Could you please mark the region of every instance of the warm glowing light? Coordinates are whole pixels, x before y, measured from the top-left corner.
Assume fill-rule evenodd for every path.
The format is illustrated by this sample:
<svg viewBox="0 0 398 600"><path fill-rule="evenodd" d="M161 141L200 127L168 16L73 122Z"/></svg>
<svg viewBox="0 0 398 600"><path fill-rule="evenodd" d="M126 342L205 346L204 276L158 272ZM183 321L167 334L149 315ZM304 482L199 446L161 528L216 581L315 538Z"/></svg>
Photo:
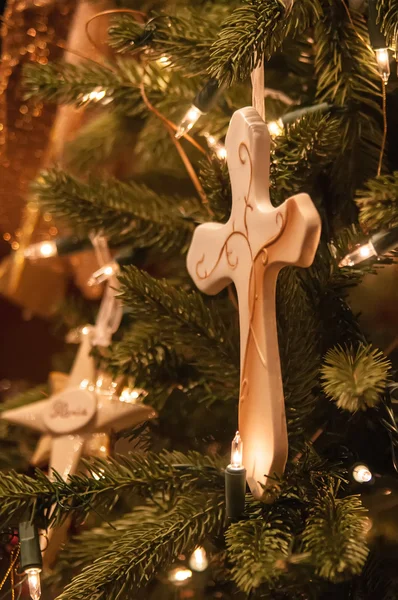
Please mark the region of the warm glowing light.
<svg viewBox="0 0 398 600"><path fill-rule="evenodd" d="M225 146L213 136L207 132L205 132L204 135L206 137L207 143L209 147L216 155L220 160L225 160L227 156L227 152Z"/></svg>
<svg viewBox="0 0 398 600"><path fill-rule="evenodd" d="M25 572L28 576L28 580L29 592L32 600L39 600L41 596L41 585L40 576L41 568L28 568Z"/></svg>
<svg viewBox="0 0 398 600"><path fill-rule="evenodd" d="M133 403L139 398L140 394L140 390L128 388L129 387L125 387L122 391L119 397L120 401L128 403Z"/></svg>
<svg viewBox="0 0 398 600"><path fill-rule="evenodd" d="M381 48L375 50L376 59L378 66L379 71L385 85L388 83L390 73L389 54L387 48Z"/></svg>
<svg viewBox="0 0 398 600"><path fill-rule="evenodd" d="M81 332L83 335L87 335L88 334L90 330L89 326L84 326L83 328L82 326Z"/></svg>
<svg viewBox="0 0 398 600"><path fill-rule="evenodd" d="M160 57L157 62L161 65L164 66L169 66L171 63L170 57L166 55L164 55Z"/></svg>
<svg viewBox="0 0 398 600"><path fill-rule="evenodd" d="M276 120L278 121L272 121L267 123L268 130L272 138L273 137L277 137L283 133L283 123L281 119Z"/></svg>
<svg viewBox="0 0 398 600"><path fill-rule="evenodd" d="M192 554L189 561L189 565L194 571L201 572L206 570L208 566L208 561L205 549L202 547L197 547Z"/></svg>
<svg viewBox="0 0 398 600"><path fill-rule="evenodd" d="M52 257L58 254L57 246L55 241L45 241L30 245L24 252L24 256L27 258L35 260L35 259Z"/></svg>
<svg viewBox="0 0 398 600"><path fill-rule="evenodd" d="M97 285L107 280L119 271L119 266L117 262L113 261L114 262L108 263L93 273L87 283L90 286Z"/></svg>
<svg viewBox="0 0 398 600"><path fill-rule="evenodd" d="M177 139L181 138L183 135L190 131L195 124L203 113L193 104L188 110L181 121L175 135Z"/></svg>
<svg viewBox="0 0 398 600"><path fill-rule="evenodd" d="M237 431L231 445L231 461L229 467L233 469L242 469L243 467L242 463L243 447L243 443L240 436L239 431Z"/></svg>
<svg viewBox="0 0 398 600"><path fill-rule="evenodd" d="M98 481L104 477L103 472L104 474L104 469L99 468L98 471L92 471L92 475L94 479Z"/></svg>
<svg viewBox="0 0 398 600"><path fill-rule="evenodd" d="M371 481L373 477L372 473L371 472L367 466L363 464L361 464L354 467L353 472L352 474L355 481L359 483L367 483Z"/></svg>
<svg viewBox="0 0 398 600"><path fill-rule="evenodd" d="M372 256L378 256L374 246L372 242L369 241L368 243L358 247L352 252L348 254L340 261L339 265L340 267L349 266L353 266Z"/></svg>
<svg viewBox="0 0 398 600"><path fill-rule="evenodd" d="M82 389L87 389L89 385L89 380L87 379L83 379L81 382L79 387Z"/></svg>
<svg viewBox="0 0 398 600"><path fill-rule="evenodd" d="M369 247L369 245L366 245L359 248L360 257L367 258L371 255L371 250Z"/></svg>
<svg viewBox="0 0 398 600"><path fill-rule="evenodd" d="M106 91L100 88L96 88L90 92L84 95L83 94L82 101L85 102L95 101L97 102L101 100L105 97L106 93Z"/></svg>
<svg viewBox="0 0 398 600"><path fill-rule="evenodd" d="M168 579L173 583L178 584L176 585L181 584L185 582L191 578L192 576L192 572L190 569L183 567L179 567L169 572Z"/></svg>

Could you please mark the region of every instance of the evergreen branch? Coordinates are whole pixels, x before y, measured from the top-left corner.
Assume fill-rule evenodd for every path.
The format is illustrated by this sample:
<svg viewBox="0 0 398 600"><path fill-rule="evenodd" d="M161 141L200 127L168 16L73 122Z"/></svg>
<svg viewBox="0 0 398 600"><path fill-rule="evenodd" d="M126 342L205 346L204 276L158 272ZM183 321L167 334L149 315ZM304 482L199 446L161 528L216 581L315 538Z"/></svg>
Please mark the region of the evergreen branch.
<svg viewBox="0 0 398 600"><path fill-rule="evenodd" d="M226 532L227 556L232 565L231 573L233 581L237 584L238 588L247 594L262 584L267 584L272 590L277 584L278 580L283 575L285 562L293 539L292 533L288 523L279 518L275 517L269 520L265 519L239 522L231 525Z"/></svg>
<svg viewBox="0 0 398 600"><path fill-rule="evenodd" d="M340 223L349 224L356 218L351 201L356 189L363 184L364 173L376 172L379 158L382 137L381 120L381 81L373 51L370 47L366 22L360 13L350 10L350 18L347 14L345 3L332 0L323 0L323 15L314 28L315 50L315 68L318 79L317 88L317 99L346 108L346 114L342 118L339 138L341 151L334 163L330 176L331 189L335 194L334 204Z"/></svg>
<svg viewBox="0 0 398 600"><path fill-rule="evenodd" d="M158 316L170 317L174 319L176 326L182 326L187 327L216 344L219 351L229 357L238 355L224 322L222 316L213 303L209 307L204 304L203 297L197 292L188 293L181 289L177 289L165 280L154 278L132 265L124 269L119 279L121 283L121 298L124 304L131 309L138 320L145 320L150 313L154 322Z"/></svg>
<svg viewBox="0 0 398 600"><path fill-rule="evenodd" d="M47 521L45 515L50 508L55 498L55 486L40 470L36 470L36 477L34 478L16 472L12 470L3 474L0 481L0 516L1 526L5 527L10 524L16 526L23 516L30 515L36 510L41 523L46 527ZM44 500L38 507L37 503L40 497ZM45 501L52 497L52 502Z"/></svg>
<svg viewBox="0 0 398 600"><path fill-rule="evenodd" d="M137 248L156 246L160 250L164 252L186 249L193 229L194 214L199 204L194 200L184 200L157 194L144 185L133 182L123 183L114 179L104 180L93 179L89 184L83 183L61 170L54 168L42 172L32 187L42 207L59 218L66 220L83 236L93 231L103 232L114 246L129 243Z"/></svg>
<svg viewBox="0 0 398 600"><path fill-rule="evenodd" d="M311 191L311 185L318 174L329 164L333 161L340 150L340 130L341 124L339 119L317 113L312 113L303 117L291 125L287 126L283 134L277 138L274 151L271 160L271 179L272 185L271 192L274 203L281 203L286 197L299 191Z"/></svg>
<svg viewBox="0 0 398 600"><path fill-rule="evenodd" d="M360 574L368 556L368 549L366 541L366 532L368 523L367 512L363 506L359 496L353 496L337 499L332 489L328 494L320 494L310 511L303 534L303 546L304 552L309 552L311 556L311 561L320 577L335 582Z"/></svg>
<svg viewBox="0 0 398 600"><path fill-rule="evenodd" d="M110 545L107 551L75 577L59 596L59 600L78 600L94 596L98 599L114 600L121 597L126 590L133 588L135 592L150 581L158 571L169 566L179 554L192 552L196 545L202 544L205 538L216 535L221 531L224 518L223 509L224 501L223 494L216 493L206 494L199 493L188 496L182 495L169 511L161 512L157 504L150 504L135 510L131 517L129 529Z"/></svg>
<svg viewBox="0 0 398 600"><path fill-rule="evenodd" d="M324 365L321 371L323 381L322 385L325 392L331 399L335 401L338 407L353 412L374 407L380 402L382 394L385 390L391 365L380 350L374 349L369 345L361 344L355 352L352 346L339 347L330 349L326 355Z"/></svg>
<svg viewBox="0 0 398 600"><path fill-rule="evenodd" d="M380 79L374 54L368 42L368 34L366 24L362 16L354 11L350 11L352 23L348 17L343 2L337 3L332 0L323 0L324 9L322 18L315 25L316 52L315 67L318 78L318 97L321 102L328 102L342 106L354 101L360 105L365 104L379 114L380 108L377 99L381 94Z"/></svg>
<svg viewBox="0 0 398 600"><path fill-rule="evenodd" d="M38 101L52 102L64 104L73 104L77 106L106 106L113 110L117 109L128 115L136 115L142 113L144 107L139 89L139 85L142 75L135 66L129 65L129 72L123 71L120 64L118 71L96 64L87 62L83 64L75 65L68 63L49 63L45 65L26 64L24 68L24 79L25 99L34 98Z"/></svg>
<svg viewBox="0 0 398 600"><path fill-rule="evenodd" d="M259 0L247 0L234 10L228 18L224 20L217 38L211 47L211 58L210 75L229 85L237 80L245 80L259 63L264 55L266 60L278 49L289 34L298 34L302 32L312 23L319 19L321 14L321 9L319 1L297 0L287 14L285 4L280 0L273 0L266 2Z"/></svg>
<svg viewBox="0 0 398 600"><path fill-rule="evenodd" d="M49 388L47 384L42 384L28 390L15 395L8 399L4 402L0 404L0 413L18 408L44 399L49 396Z"/></svg>
<svg viewBox="0 0 398 600"><path fill-rule="evenodd" d="M203 393L202 402L211 403L216 397L223 401L235 400L239 392L239 363L235 363L236 355L225 355L215 343L206 337L198 335L196 330L192 331L186 327L177 327L174 318L164 316L158 317L154 316L153 322L145 324L138 321L131 330L124 335L122 340L113 344L108 353L109 367L118 374L124 373L134 378L136 386L146 389L151 389L151 405L153 405L153 394L154 382L163 390L177 384L190 387L193 382L199 383L205 380L207 392Z"/></svg>
<svg viewBox="0 0 398 600"><path fill-rule="evenodd" d="M360 212L360 220L366 228L377 231L384 228L394 227L398 225L398 171L390 175L382 175L374 178L367 181L365 189L358 192L356 202Z"/></svg>
<svg viewBox="0 0 398 600"><path fill-rule="evenodd" d="M143 454L138 453L106 459L95 458L83 461L89 475L80 474L71 476L65 482L59 474L55 473L53 481L49 480L40 470L36 470L35 479L12 471L2 476L0 483L0 518L3 526L9 523L17 524L21 515L32 513L37 521L47 526L54 526L63 522L70 514L82 521L91 510L103 510L110 511L122 494L136 494L148 498L153 498L161 491L166 498L195 489L223 487L223 478L219 461L195 452L184 453L163 451L160 455L150 452Z"/></svg>
<svg viewBox="0 0 398 600"><path fill-rule="evenodd" d="M127 117L117 112L110 112L102 115L90 121L85 125L81 127L76 138L66 143L64 153L65 164L76 173L83 174L95 169L106 165L109 160L115 160L119 158L124 150L133 145L134 141L134 124L133 119Z"/></svg>
<svg viewBox="0 0 398 600"><path fill-rule="evenodd" d="M215 157L210 160L205 160L201 162L200 176L200 180L207 197L210 207L214 213L214 220L221 222L226 222L230 214L232 198L231 185L226 161L221 161Z"/></svg>
<svg viewBox="0 0 398 600"><path fill-rule="evenodd" d="M152 18L144 28L136 23L134 19L126 15L114 19L112 24L108 31L109 35L110 45L122 53L134 53L139 48L147 45L150 49L149 58L156 60L163 56L167 57L171 67L186 70L190 76L205 73L208 65L211 45L216 35L219 23L223 21L228 8L207 3L206 12L192 9L188 12L180 9L178 17L163 14L158 15L154 14Z"/></svg>
<svg viewBox="0 0 398 600"><path fill-rule="evenodd" d="M382 30L386 37L387 46L397 47L398 33L398 0L378 0L378 6L379 20Z"/></svg>
<svg viewBox="0 0 398 600"><path fill-rule="evenodd" d="M315 392L318 382L321 357L321 339L317 317L317 307L306 288L307 274L299 269L289 268L284 270L279 274L277 289L277 318L280 343L280 352L289 436L291 443L293 437L297 440L312 427L312 415L318 399ZM301 360L303 355L309 358L305 361Z"/></svg>

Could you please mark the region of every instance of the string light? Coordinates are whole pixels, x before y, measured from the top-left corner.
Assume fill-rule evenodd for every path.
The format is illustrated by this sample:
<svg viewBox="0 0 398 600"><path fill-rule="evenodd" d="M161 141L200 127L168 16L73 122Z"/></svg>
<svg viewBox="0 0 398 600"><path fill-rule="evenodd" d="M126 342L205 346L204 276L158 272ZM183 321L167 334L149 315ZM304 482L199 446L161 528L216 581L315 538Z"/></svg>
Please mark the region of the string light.
<svg viewBox="0 0 398 600"><path fill-rule="evenodd" d="M238 430L231 443L231 454L230 463L225 470L225 486L226 508L226 513L229 518L239 518L244 511L245 505L246 477L246 470L243 465L243 443Z"/></svg>
<svg viewBox="0 0 398 600"><path fill-rule="evenodd" d="M32 600L39 600L41 596L41 584L40 575L42 568L42 560L40 547L37 528L29 521L19 523L20 557L21 555L21 569L28 577L29 592Z"/></svg>
<svg viewBox="0 0 398 600"><path fill-rule="evenodd" d="M100 284L108 280L114 275L119 272L119 265L115 260L103 266L92 274L87 283L88 286L92 286Z"/></svg>
<svg viewBox="0 0 398 600"><path fill-rule="evenodd" d="M350 267L363 261L372 256L378 256L373 245L370 241L368 243L358 247L356 250L346 255L339 263L339 267L350 266Z"/></svg>
<svg viewBox="0 0 398 600"><path fill-rule="evenodd" d="M105 100L102 100L106 97L106 92L103 88L99 87L98 87L96 88L90 92L83 95L81 99L82 103L97 102L103 101L102 104L107 104L113 100L109 97Z"/></svg>
<svg viewBox="0 0 398 600"><path fill-rule="evenodd" d="M41 579L40 577L41 569L35 568L30 568L25 570L25 572L28 576L28 582L29 592L32 600L39 600L41 596Z"/></svg>
<svg viewBox="0 0 398 600"><path fill-rule="evenodd" d="M205 85L198 93L194 99L192 104L183 117L174 136L178 139L190 131L201 116L209 112L211 108L215 105L219 95L224 88L224 86L220 86L218 81L213 78L208 81Z"/></svg>
<svg viewBox="0 0 398 600"><path fill-rule="evenodd" d="M128 403L135 403L137 400L139 398L146 395L145 391L140 389L132 389L128 387L125 387L122 391L119 398L120 401Z"/></svg>
<svg viewBox="0 0 398 600"><path fill-rule="evenodd" d="M55 241L44 241L42 242L36 243L29 246L25 249L24 254L25 258L36 260L42 258L47 258L55 256L59 253Z"/></svg>
<svg viewBox="0 0 398 600"><path fill-rule="evenodd" d="M365 464L359 464L355 466L354 467L352 473L353 478L356 482L361 483L369 483L373 478L372 472L370 470Z"/></svg>
<svg viewBox="0 0 398 600"><path fill-rule="evenodd" d="M168 577L169 581L176 585L182 585L188 581L192 576L192 571L185 567L178 567L169 572Z"/></svg>
<svg viewBox="0 0 398 600"><path fill-rule="evenodd" d="M191 569L198 572L202 572L206 570L208 566L208 561L205 549L202 547L197 547L192 554L189 560L189 565Z"/></svg>
<svg viewBox="0 0 398 600"><path fill-rule="evenodd" d="M179 125L175 135L176 138L179 139L191 130L198 120L204 113L200 110L194 105L192 105L185 114Z"/></svg>
<svg viewBox="0 0 398 600"><path fill-rule="evenodd" d="M231 460L229 468L234 469L241 470L243 467L242 463L243 449L243 444L240 436L239 431L237 431L233 440L231 444Z"/></svg>
<svg viewBox="0 0 398 600"><path fill-rule="evenodd" d="M283 122L281 118L277 120L267 123L268 131L272 138L277 137L283 133Z"/></svg>
<svg viewBox="0 0 398 600"><path fill-rule="evenodd" d="M385 85L387 85L389 78L390 74L390 70L389 55L388 48L379 48L375 50L376 60L378 65L378 69Z"/></svg>
<svg viewBox="0 0 398 600"><path fill-rule="evenodd" d="M374 49L379 72L385 85L388 83L390 73L389 54L384 34L381 32L378 20L377 0L368 0L368 25L369 37L372 48Z"/></svg>
<svg viewBox="0 0 398 600"><path fill-rule="evenodd" d="M220 160L225 160L227 156L227 152L225 147L222 143L209 133L205 131L204 135L206 139L207 143L209 147L216 155Z"/></svg>
<svg viewBox="0 0 398 600"><path fill-rule="evenodd" d="M27 247L24 253L25 258L34 260L56 256L64 256L84 250L89 247L91 247L91 243L89 239L85 239L74 236L69 236L71 237L58 238L54 240L38 242Z"/></svg>
<svg viewBox="0 0 398 600"><path fill-rule="evenodd" d="M379 257L398 247L398 226L389 230L375 234L366 243L356 247L356 249L346 255L339 263L339 267L354 266L373 256Z"/></svg>

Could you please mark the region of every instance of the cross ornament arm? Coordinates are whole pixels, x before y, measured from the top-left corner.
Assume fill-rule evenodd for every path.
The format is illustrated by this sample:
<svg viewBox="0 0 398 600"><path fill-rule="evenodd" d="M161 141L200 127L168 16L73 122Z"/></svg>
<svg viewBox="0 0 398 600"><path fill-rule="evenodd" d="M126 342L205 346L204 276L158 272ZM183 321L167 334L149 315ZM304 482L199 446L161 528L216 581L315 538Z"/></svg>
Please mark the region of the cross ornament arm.
<svg viewBox="0 0 398 600"><path fill-rule="evenodd" d="M241 360L239 411L239 429L243 442L243 463L247 471L248 484L255 497L260 497L269 478L281 475L284 470L288 451L287 432L276 323L275 294L278 273L285 265L311 266L320 239L321 221L313 202L307 194L299 194L288 199L278 208L270 203L269 188L270 138L267 127L255 109L248 107L235 112L231 120L226 139L227 158L232 190L232 211L226 224L208 223L200 225L195 231L187 259L187 269L200 290L209 294L216 294L232 281L236 287L239 305Z"/></svg>

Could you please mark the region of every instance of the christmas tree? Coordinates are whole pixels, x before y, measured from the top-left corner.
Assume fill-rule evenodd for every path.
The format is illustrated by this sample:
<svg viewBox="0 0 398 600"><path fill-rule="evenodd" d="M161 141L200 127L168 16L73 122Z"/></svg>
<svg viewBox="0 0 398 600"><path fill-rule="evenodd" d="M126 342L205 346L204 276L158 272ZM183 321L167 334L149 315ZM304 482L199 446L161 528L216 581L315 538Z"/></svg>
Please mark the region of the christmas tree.
<svg viewBox="0 0 398 600"><path fill-rule="evenodd" d="M89 2L91 15L74 22L97 51L96 57L80 51L71 35L62 60L25 65L23 85L28 106L55 104L66 107L66 119L86 119L54 160L49 160L29 188L40 209L68 231L66 237L42 241L25 249L25 260L45 261L52 254L67 255L93 246L100 265L89 283L106 285L98 316L79 329L80 347L70 375L8 400L2 406L3 473L0 479L0 521L5 536L19 527L19 548L11 550L11 577L20 550L24 579L10 582L18 590L28 577L32 599L40 598L38 531L50 539L42 575L43 595L63 600L141 598L394 599L398 594L395 564L398 429L394 413L394 346L378 348L351 303L365 276L375 281L394 260L398 239L398 171L394 140L398 125L394 111L397 76L389 71L397 48L398 4L395 0L254 0L149 1L139 10L126 0L111 7ZM238 251L226 242L216 250L211 237L198 249L192 241L195 230L214 233L231 224L230 237L239 233L232 198L244 204L245 241L259 233L265 282L273 261L281 267L276 288L277 343L264 342L271 351L261 363L265 379L251 366L249 352L240 359L245 301L232 272L245 268ZM261 340L255 332L272 329L272 291L252 288L257 254L250 264L248 284L249 337L254 355L261 356ZM254 156L237 151L243 175L233 175L234 123L255 120ZM27 440L34 428L41 436L32 465L51 455L49 472L22 469L18 439ZM267 180L267 143L270 147L270 192L276 235L264 234L257 195ZM203 294L194 284L213 275L206 264L206 252L217 252L231 273L226 286L217 279ZM260 445L287 458L269 459L270 471L244 481ZM109 435L129 443L129 452L108 452ZM311 237L299 237L309 221L302 210L305 203L313 216ZM276 239L284 238L282 255L270 248ZM72 428L54 424L59 417L75 420ZM286 259L301 242L303 258ZM69 531L65 544L57 543L57 533ZM278 355L279 351L283 389L278 382ZM280 432L274 427L274 409L279 419ZM260 297L265 310L252 308ZM288 444L284 447L284 409ZM256 410L266 404L266 417Z"/></svg>

